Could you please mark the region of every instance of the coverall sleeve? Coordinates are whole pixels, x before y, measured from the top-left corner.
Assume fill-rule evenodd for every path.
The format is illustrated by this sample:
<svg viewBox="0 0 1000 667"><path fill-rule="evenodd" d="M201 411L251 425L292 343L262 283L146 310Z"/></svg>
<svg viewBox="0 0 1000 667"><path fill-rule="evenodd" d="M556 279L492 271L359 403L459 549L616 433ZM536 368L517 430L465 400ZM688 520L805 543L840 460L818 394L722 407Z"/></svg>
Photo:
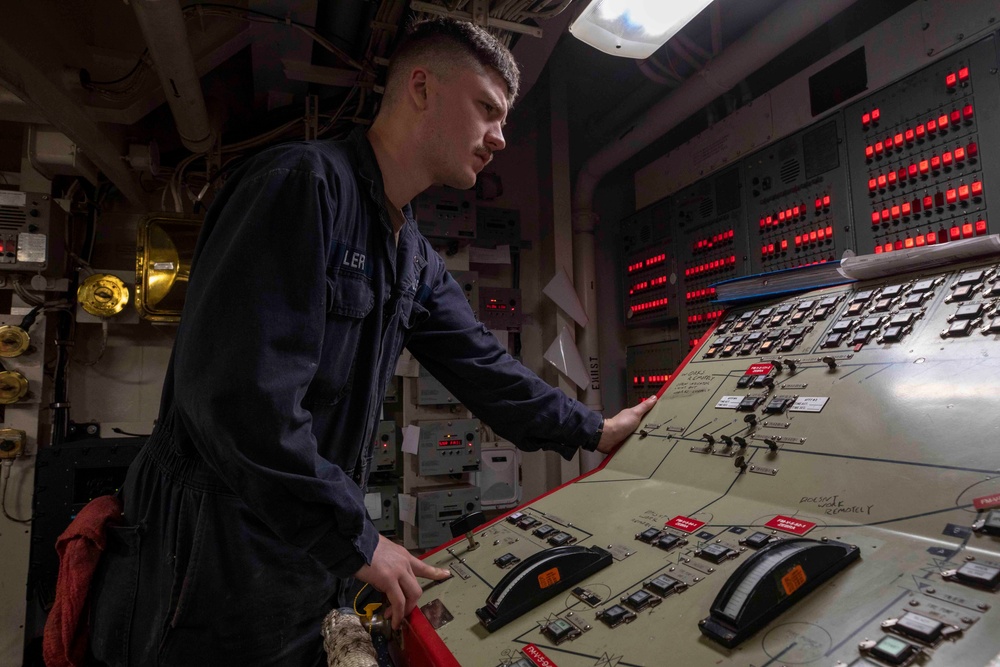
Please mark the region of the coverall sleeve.
<svg viewBox="0 0 1000 667"><path fill-rule="evenodd" d="M509 354L490 331L476 319L459 284L441 267L431 272L430 283L418 296L413 307L426 310L425 319L413 328L407 340L407 347L418 361L471 411L487 423L495 432L524 450L553 449L569 461L581 446L589 441L601 422L601 416L545 382Z"/></svg>
<svg viewBox="0 0 1000 667"><path fill-rule="evenodd" d="M327 308L327 266L338 187L308 170L282 168L246 176L212 220L213 227L201 243L193 270L174 357L177 411L205 459L263 522L284 540L308 551L339 576L349 576L371 559L379 537L365 510L361 489L342 469L320 457L311 428L311 415L302 402L320 360Z"/></svg>

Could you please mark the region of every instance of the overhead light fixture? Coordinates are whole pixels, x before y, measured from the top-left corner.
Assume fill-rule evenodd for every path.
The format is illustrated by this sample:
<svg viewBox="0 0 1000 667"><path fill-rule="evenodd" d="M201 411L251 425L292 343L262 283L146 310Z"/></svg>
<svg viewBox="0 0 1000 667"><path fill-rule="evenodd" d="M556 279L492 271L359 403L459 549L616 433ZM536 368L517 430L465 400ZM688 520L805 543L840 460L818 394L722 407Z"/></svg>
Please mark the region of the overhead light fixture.
<svg viewBox="0 0 1000 667"><path fill-rule="evenodd" d="M591 0L589 6L569 25L569 31L580 40L608 54L638 59L647 58L674 35L709 4L712 0Z"/></svg>

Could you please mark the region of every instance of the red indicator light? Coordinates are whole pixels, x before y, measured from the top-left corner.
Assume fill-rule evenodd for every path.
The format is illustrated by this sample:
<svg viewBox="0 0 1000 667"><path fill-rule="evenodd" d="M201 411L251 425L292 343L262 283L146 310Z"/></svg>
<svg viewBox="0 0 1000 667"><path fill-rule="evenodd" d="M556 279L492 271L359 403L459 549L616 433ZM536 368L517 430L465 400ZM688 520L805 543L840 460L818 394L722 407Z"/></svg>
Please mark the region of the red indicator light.
<svg viewBox="0 0 1000 667"><path fill-rule="evenodd" d="M817 198L814 203L815 207L816 210L820 210L822 207L822 199L818 198Z"/></svg>
<svg viewBox="0 0 1000 667"><path fill-rule="evenodd" d="M958 187L958 196L960 200L965 200L969 199L970 193L969 185L963 184Z"/></svg>
<svg viewBox="0 0 1000 667"><path fill-rule="evenodd" d="M893 246L895 250L902 250L903 248L903 242L902 240L899 240L895 241Z"/></svg>
<svg viewBox="0 0 1000 667"><path fill-rule="evenodd" d="M960 231L959 227L955 226L949 230L949 236L951 240L956 240L960 238L961 231Z"/></svg>
<svg viewBox="0 0 1000 667"><path fill-rule="evenodd" d="M946 152L942 155L942 164L945 166L950 166L953 161L953 155L950 151Z"/></svg>
<svg viewBox="0 0 1000 667"><path fill-rule="evenodd" d="M795 206L792 210L792 217L798 217L800 214L800 208L799 206Z"/></svg>
<svg viewBox="0 0 1000 667"><path fill-rule="evenodd" d="M893 249L893 245L890 243L886 243L883 247L885 252L891 252Z"/></svg>
<svg viewBox="0 0 1000 667"><path fill-rule="evenodd" d="M912 204L913 210L915 213L920 212L921 208L921 200L918 198L913 200Z"/></svg>
<svg viewBox="0 0 1000 667"><path fill-rule="evenodd" d="M824 240L826 236L826 232L825 229L820 229L816 232L818 240Z"/></svg>
<svg viewBox="0 0 1000 667"><path fill-rule="evenodd" d="M912 143L915 138L915 133L913 129L907 129L905 132L905 138L907 143Z"/></svg>
<svg viewBox="0 0 1000 667"><path fill-rule="evenodd" d="M887 209L883 209L881 212L881 219L883 222L887 222L889 220L890 216L890 211Z"/></svg>
<svg viewBox="0 0 1000 667"><path fill-rule="evenodd" d="M981 235L987 233L987 225L986 221L981 219L975 223L975 230L977 235Z"/></svg>
<svg viewBox="0 0 1000 667"><path fill-rule="evenodd" d="M925 245L925 237L922 235L918 235L915 240L915 244L917 247L921 247Z"/></svg>
<svg viewBox="0 0 1000 667"><path fill-rule="evenodd" d="M895 185L897 181L897 175L895 171L890 171L887 176L887 180L889 185Z"/></svg>
<svg viewBox="0 0 1000 667"><path fill-rule="evenodd" d="M932 169L936 171L940 169L941 161L939 157L935 155L931 157L930 164Z"/></svg>
<svg viewBox="0 0 1000 667"><path fill-rule="evenodd" d="M959 147L955 149L954 154L955 160L959 162L964 161L966 155L965 148Z"/></svg>
<svg viewBox="0 0 1000 667"><path fill-rule="evenodd" d="M948 125L948 120L949 120L947 115L941 115L937 121L938 125L941 130L945 130Z"/></svg>
<svg viewBox="0 0 1000 667"><path fill-rule="evenodd" d="M929 172L929 164L928 160L921 160L919 163L919 168L920 174L925 175Z"/></svg>
<svg viewBox="0 0 1000 667"><path fill-rule="evenodd" d="M937 121L934 119L930 119L926 124L926 128L928 133L935 133L937 130Z"/></svg>
<svg viewBox="0 0 1000 667"><path fill-rule="evenodd" d="M895 205L891 207L891 217L894 219L898 219L900 216L900 206L896 205Z"/></svg>
<svg viewBox="0 0 1000 667"><path fill-rule="evenodd" d="M883 151L884 149L884 145L882 141L876 143L874 147L875 153L880 155Z"/></svg>
<svg viewBox="0 0 1000 667"><path fill-rule="evenodd" d="M916 126L915 131L916 137L919 139L924 137L926 133L926 129L924 125L920 125Z"/></svg>
<svg viewBox="0 0 1000 667"><path fill-rule="evenodd" d="M780 247L782 251L783 251L787 250L788 246L788 240L784 238L781 242L781 246Z"/></svg>
<svg viewBox="0 0 1000 667"><path fill-rule="evenodd" d="M934 245L937 241L937 232L928 232L926 236L928 246L929 245Z"/></svg>
<svg viewBox="0 0 1000 667"><path fill-rule="evenodd" d="M872 159L874 155L874 148L870 145L865 147L865 154L867 159Z"/></svg>
<svg viewBox="0 0 1000 667"><path fill-rule="evenodd" d="M870 113L867 113L867 112L862 114L862 123L863 127L867 128L871 121L871 117Z"/></svg>
<svg viewBox="0 0 1000 667"><path fill-rule="evenodd" d="M961 112L957 109L950 112L950 120L952 125L957 125L961 122L962 116Z"/></svg>
<svg viewBox="0 0 1000 667"><path fill-rule="evenodd" d="M884 251L883 250L881 245L877 245L875 248L875 254L880 254Z"/></svg>
<svg viewBox="0 0 1000 667"><path fill-rule="evenodd" d="M880 109L876 108L872 110L871 114L871 118L873 122L877 122L879 120L880 116Z"/></svg>
<svg viewBox="0 0 1000 667"><path fill-rule="evenodd" d="M901 206L901 213L905 216L911 215L911 206L910 202L904 202Z"/></svg>
<svg viewBox="0 0 1000 667"><path fill-rule="evenodd" d="M892 148L893 144L893 138L894 137L890 136L884 140L884 146L886 150L888 150Z"/></svg>
<svg viewBox="0 0 1000 667"><path fill-rule="evenodd" d="M983 191L983 185L981 181L976 181L971 184L971 194L976 197L982 196Z"/></svg>
<svg viewBox="0 0 1000 667"><path fill-rule="evenodd" d="M970 142L967 147L967 153L969 158L977 157L978 152L978 147L976 142Z"/></svg>
<svg viewBox="0 0 1000 667"><path fill-rule="evenodd" d="M887 177L884 175L879 175L877 181L878 179L878 184L881 189L885 189L887 185Z"/></svg>
<svg viewBox="0 0 1000 667"><path fill-rule="evenodd" d="M826 229L827 236L832 239L833 233L833 227L829 225Z"/></svg>
<svg viewBox="0 0 1000 667"><path fill-rule="evenodd" d="M872 224L874 225L878 225L880 220L880 216L878 211L873 211L871 218Z"/></svg>
<svg viewBox="0 0 1000 667"><path fill-rule="evenodd" d="M906 169L901 167L898 172L898 179L901 181L905 180L907 176L907 171Z"/></svg>
<svg viewBox="0 0 1000 667"><path fill-rule="evenodd" d="M894 137L894 144L898 150L901 148L903 141L903 133L897 133Z"/></svg>
<svg viewBox="0 0 1000 667"><path fill-rule="evenodd" d="M949 73L946 77L946 85L948 89L956 87L957 83L957 75L954 73Z"/></svg>
<svg viewBox="0 0 1000 667"><path fill-rule="evenodd" d="M823 206L828 208L831 204L831 196L826 194L823 198Z"/></svg>
<svg viewBox="0 0 1000 667"><path fill-rule="evenodd" d="M923 198L923 207L926 211L934 207L934 198L929 195Z"/></svg>
<svg viewBox="0 0 1000 667"><path fill-rule="evenodd" d="M910 178L916 178L918 174L918 169L916 164L910 164L907 169Z"/></svg>
<svg viewBox="0 0 1000 667"><path fill-rule="evenodd" d="M970 72L968 67L961 67L958 72L958 81L964 83L969 79Z"/></svg>
<svg viewBox="0 0 1000 667"><path fill-rule="evenodd" d="M813 231L809 233L809 238L810 242L816 242L818 236L816 231Z"/></svg>
<svg viewBox="0 0 1000 667"><path fill-rule="evenodd" d="M802 242L802 238L801 235L796 235L794 239L794 242L796 247L800 246Z"/></svg>
<svg viewBox="0 0 1000 667"><path fill-rule="evenodd" d="M908 249L914 247L914 239L907 237L904 242L904 247Z"/></svg>
<svg viewBox="0 0 1000 667"><path fill-rule="evenodd" d="M968 121L972 119L974 114L972 104L968 104L963 107L962 114L965 120Z"/></svg>
<svg viewBox="0 0 1000 667"><path fill-rule="evenodd" d="M873 192L876 190L877 186L877 182L875 178L871 178L868 182L868 186L869 190Z"/></svg>
<svg viewBox="0 0 1000 667"><path fill-rule="evenodd" d="M974 228L972 223L964 223L962 227L962 234L963 238L967 238L972 237L974 232Z"/></svg>

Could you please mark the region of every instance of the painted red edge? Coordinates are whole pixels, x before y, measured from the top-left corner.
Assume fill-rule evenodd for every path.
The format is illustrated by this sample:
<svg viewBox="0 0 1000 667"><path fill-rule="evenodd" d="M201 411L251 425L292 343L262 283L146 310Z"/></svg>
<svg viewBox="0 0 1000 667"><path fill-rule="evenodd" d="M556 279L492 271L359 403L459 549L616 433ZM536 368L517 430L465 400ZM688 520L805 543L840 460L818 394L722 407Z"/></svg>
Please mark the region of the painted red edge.
<svg viewBox="0 0 1000 667"><path fill-rule="evenodd" d="M457 661L423 614L418 606L407 616L404 633L406 667L461 667ZM528 501L478 528L479 531L504 519L511 514L538 501L547 496L602 470L618 451L619 445L593 470L586 473ZM656 395L659 399L678 375L699 350L714 331L723 318L719 318L703 336L700 343L693 347L671 376L658 391ZM465 539L460 536L422 555L420 559L425 559L442 550Z"/></svg>

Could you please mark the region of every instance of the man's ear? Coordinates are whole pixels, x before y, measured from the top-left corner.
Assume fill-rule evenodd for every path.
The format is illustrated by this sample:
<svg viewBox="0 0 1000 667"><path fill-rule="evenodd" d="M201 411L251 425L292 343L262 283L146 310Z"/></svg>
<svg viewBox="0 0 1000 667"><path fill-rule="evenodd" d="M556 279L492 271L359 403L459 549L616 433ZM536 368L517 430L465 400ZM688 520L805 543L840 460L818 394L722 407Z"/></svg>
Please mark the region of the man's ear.
<svg viewBox="0 0 1000 667"><path fill-rule="evenodd" d="M428 92L429 74L427 70L421 67L416 67L411 70L407 83L407 93L410 98L417 109L422 110L426 109L429 95Z"/></svg>

